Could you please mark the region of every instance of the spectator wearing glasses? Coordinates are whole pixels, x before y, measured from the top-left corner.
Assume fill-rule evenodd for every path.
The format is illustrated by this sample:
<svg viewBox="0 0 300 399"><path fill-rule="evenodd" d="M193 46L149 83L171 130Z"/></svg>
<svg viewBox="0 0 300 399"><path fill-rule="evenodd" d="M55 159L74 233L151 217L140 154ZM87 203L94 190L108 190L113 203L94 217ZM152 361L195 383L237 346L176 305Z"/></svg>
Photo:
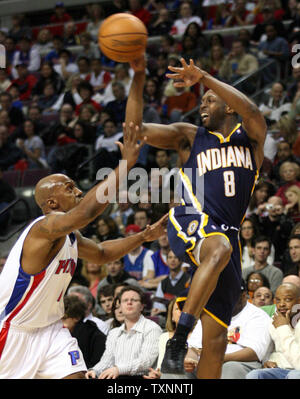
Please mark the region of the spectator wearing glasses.
<svg viewBox="0 0 300 399"><path fill-rule="evenodd" d="M145 304L145 300L143 292L138 287L128 286L123 289L120 294L120 308L124 316L124 323L119 327L112 329L107 336L106 347L105 351L99 363L93 366L93 368L86 373L86 378L110 379L123 378L143 378L142 376L147 373L149 368L153 366L158 356L159 346L158 347L159 337L162 332L161 328L153 321L145 318L142 314Z"/></svg>

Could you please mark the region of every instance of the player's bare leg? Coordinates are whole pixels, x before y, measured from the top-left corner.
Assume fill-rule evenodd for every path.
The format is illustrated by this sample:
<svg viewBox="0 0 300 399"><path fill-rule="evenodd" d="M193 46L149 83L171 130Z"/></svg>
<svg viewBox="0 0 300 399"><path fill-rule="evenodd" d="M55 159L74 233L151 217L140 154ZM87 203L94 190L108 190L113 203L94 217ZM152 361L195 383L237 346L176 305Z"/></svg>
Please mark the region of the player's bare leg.
<svg viewBox="0 0 300 399"><path fill-rule="evenodd" d="M82 372L77 372L69 375L63 378L64 379L85 379L85 374L82 370Z"/></svg>
<svg viewBox="0 0 300 399"><path fill-rule="evenodd" d="M183 365L184 359L187 349L186 341L189 333L192 329L196 320L199 316L216 287L219 275L229 262L232 250L230 243L223 236L215 235L205 239L201 246L200 261L200 265L194 274L187 298L174 335L167 343L166 350L161 369L165 373L184 373L184 369Z"/></svg>
<svg viewBox="0 0 300 399"><path fill-rule="evenodd" d="M201 356L198 364L197 371L197 379L219 379L221 375L224 356L227 344L227 329L220 324L216 321L210 316L203 311L201 315L202 333L202 345Z"/></svg>

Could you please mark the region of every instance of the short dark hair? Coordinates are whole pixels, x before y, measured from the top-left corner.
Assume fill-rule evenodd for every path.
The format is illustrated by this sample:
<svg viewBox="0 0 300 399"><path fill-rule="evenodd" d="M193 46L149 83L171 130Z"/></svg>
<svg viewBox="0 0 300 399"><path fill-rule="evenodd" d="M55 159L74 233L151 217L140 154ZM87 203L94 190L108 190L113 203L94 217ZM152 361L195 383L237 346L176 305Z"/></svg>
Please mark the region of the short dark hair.
<svg viewBox="0 0 300 399"><path fill-rule="evenodd" d="M294 234L290 236L288 240L288 245L292 239L296 239L300 240L300 234Z"/></svg>
<svg viewBox="0 0 300 399"><path fill-rule="evenodd" d="M255 239L254 243L254 247L259 243L264 242L268 242L269 246L270 251L271 250L272 242L269 238L269 237L261 235L262 236L259 236Z"/></svg>
<svg viewBox="0 0 300 399"><path fill-rule="evenodd" d="M74 295L66 295L64 298L65 315L64 317L76 318L82 321L85 317L86 309L87 309L86 305L81 299Z"/></svg>
<svg viewBox="0 0 300 399"><path fill-rule="evenodd" d="M121 291L119 295L121 300L122 295L126 292L131 291L137 292L140 297L141 301L141 303L145 305L146 303L146 298L144 293L139 287L131 285L127 285L129 286L124 287Z"/></svg>
<svg viewBox="0 0 300 399"><path fill-rule="evenodd" d="M248 285L250 277L253 274L257 274L262 278L263 282L263 286L269 288L270 288L270 283L268 278L262 273L254 270L254 271L251 272L247 275L246 280L246 287L248 291Z"/></svg>
<svg viewBox="0 0 300 399"><path fill-rule="evenodd" d="M106 285L100 288L98 292L98 298L100 298L102 296L106 297L113 296L114 292L114 286L111 284L107 285Z"/></svg>

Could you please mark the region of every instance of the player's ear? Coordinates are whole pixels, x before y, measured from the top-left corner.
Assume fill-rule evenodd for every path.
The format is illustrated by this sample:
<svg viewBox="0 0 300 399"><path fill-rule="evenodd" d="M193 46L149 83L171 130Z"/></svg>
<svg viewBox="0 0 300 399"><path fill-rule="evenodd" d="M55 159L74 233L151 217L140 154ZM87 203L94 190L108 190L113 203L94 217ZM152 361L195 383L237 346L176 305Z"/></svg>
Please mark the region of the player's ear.
<svg viewBox="0 0 300 399"><path fill-rule="evenodd" d="M233 110L230 106L226 105L225 108L225 113L231 115L233 115L235 113L234 108Z"/></svg>
<svg viewBox="0 0 300 399"><path fill-rule="evenodd" d="M58 208L58 203L56 199L52 197L48 199L47 202L48 207L52 210L54 210Z"/></svg>

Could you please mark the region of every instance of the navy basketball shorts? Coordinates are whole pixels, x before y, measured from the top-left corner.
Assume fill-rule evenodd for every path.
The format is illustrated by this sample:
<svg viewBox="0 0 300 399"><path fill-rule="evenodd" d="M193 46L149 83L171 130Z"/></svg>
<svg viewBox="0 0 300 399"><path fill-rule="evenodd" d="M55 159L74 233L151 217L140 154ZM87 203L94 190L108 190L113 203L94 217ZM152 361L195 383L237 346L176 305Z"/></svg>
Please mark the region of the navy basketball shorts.
<svg viewBox="0 0 300 399"><path fill-rule="evenodd" d="M170 247L174 253L181 261L189 263L193 267L199 267L199 264L195 257L193 252L197 244L202 240L208 237L216 235L222 235L229 241L232 247L232 254L229 262L220 275L215 289L203 310L213 318L220 324L227 328L230 323L234 307L241 293L241 250L238 235L238 229L232 226L219 225L208 215L195 210L187 206L177 206L170 210L167 230Z"/></svg>

